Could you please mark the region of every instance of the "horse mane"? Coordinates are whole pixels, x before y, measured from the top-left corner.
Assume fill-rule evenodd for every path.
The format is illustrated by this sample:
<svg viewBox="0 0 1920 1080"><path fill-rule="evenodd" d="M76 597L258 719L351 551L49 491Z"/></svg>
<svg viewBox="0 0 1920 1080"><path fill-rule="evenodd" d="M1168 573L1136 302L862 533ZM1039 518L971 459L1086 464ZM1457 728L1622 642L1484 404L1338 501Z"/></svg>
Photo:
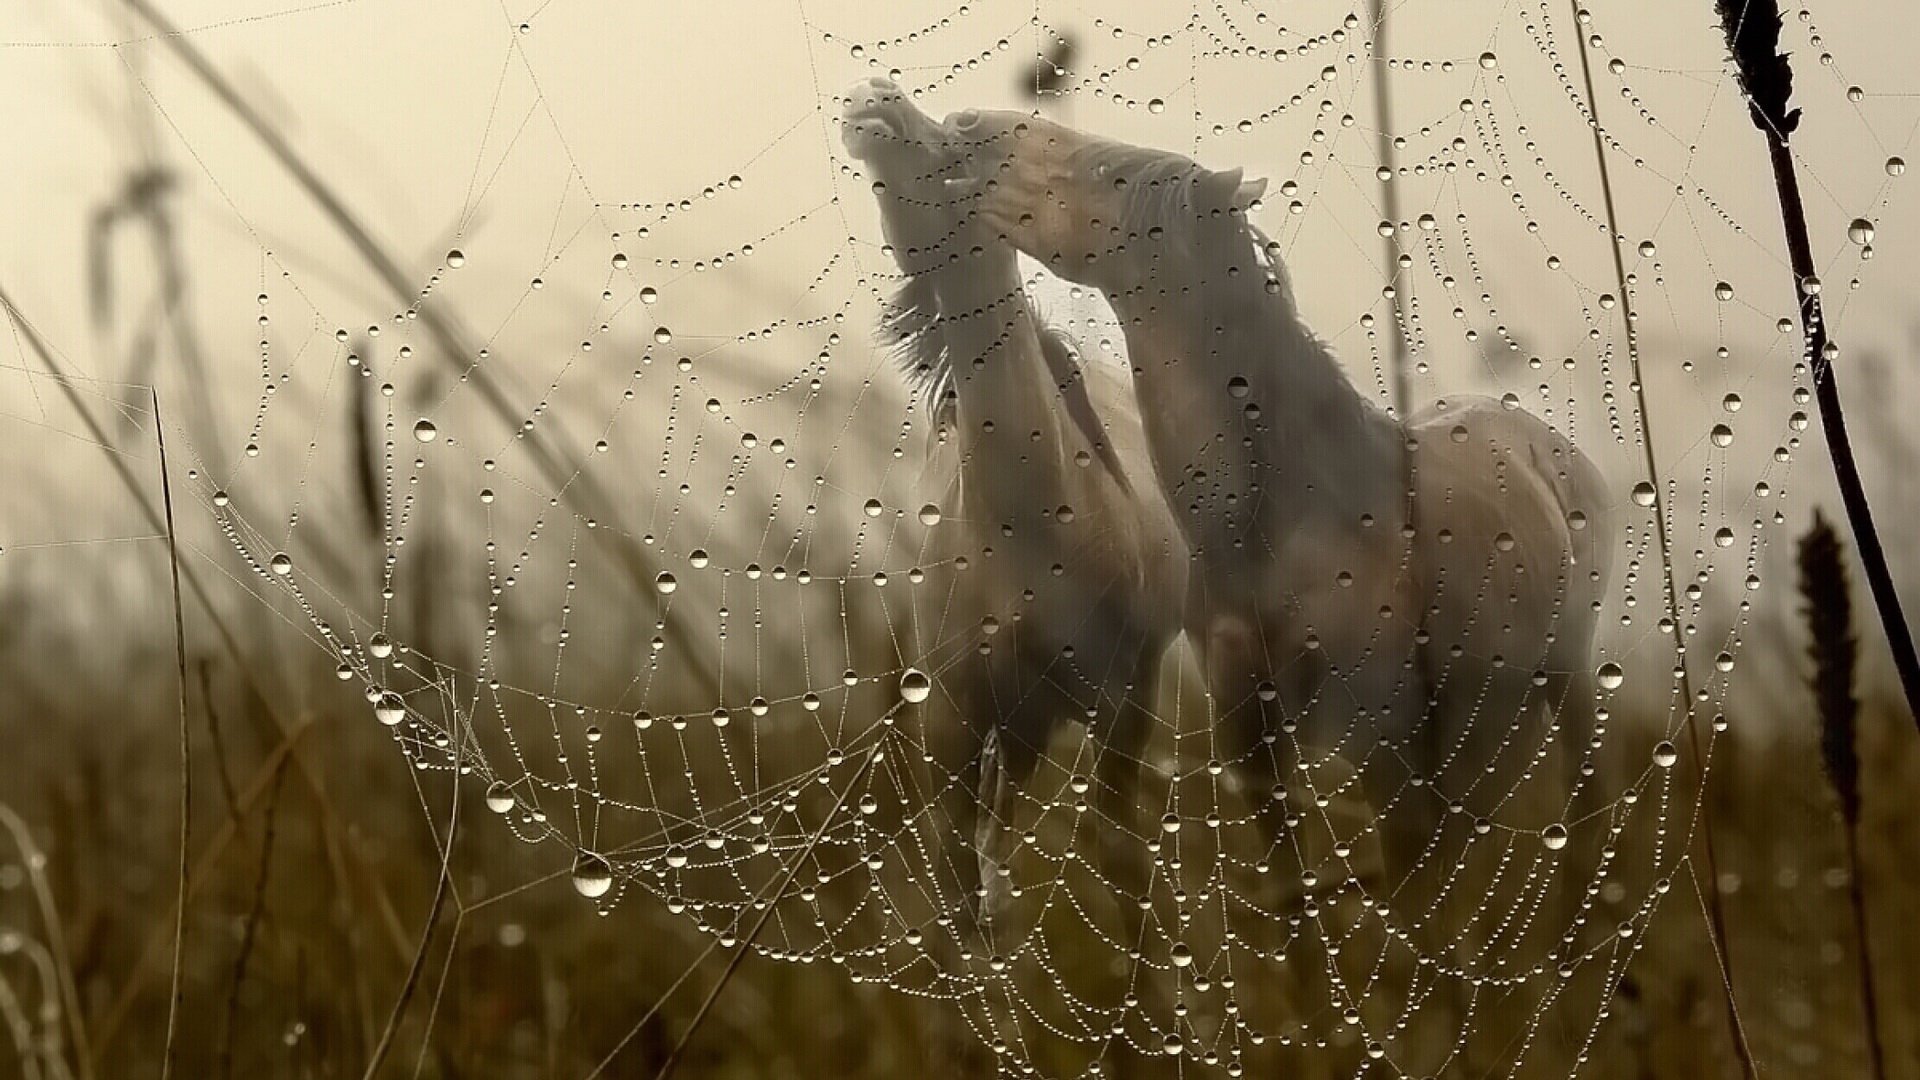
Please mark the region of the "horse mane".
<svg viewBox="0 0 1920 1080"><path fill-rule="evenodd" d="M895 352L895 362L912 393L921 398L938 428L952 423L957 406L956 358L941 325L952 319L981 316L981 312L942 312L935 270L907 275L883 315L882 328ZM1067 334L1047 321L1036 310L1033 314L1042 359L1061 398L1070 422L1086 438L1097 460L1129 497L1135 492L1124 468L1106 436L1081 369L1077 350ZM1024 290L1016 284L1014 293L1024 296Z"/></svg>

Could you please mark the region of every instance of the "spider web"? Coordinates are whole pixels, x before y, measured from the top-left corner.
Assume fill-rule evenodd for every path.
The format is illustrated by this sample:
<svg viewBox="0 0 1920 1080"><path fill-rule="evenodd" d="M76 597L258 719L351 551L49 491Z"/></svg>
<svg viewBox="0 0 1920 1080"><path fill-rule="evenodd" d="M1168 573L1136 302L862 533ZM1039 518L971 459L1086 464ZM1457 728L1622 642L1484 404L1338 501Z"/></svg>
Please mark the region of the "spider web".
<svg viewBox="0 0 1920 1080"><path fill-rule="evenodd" d="M1808 384L1762 188L1719 164L1750 159L1746 113L1702 11L1681 32L1634 17L1515 2L1392 8L1392 49L1377 51L1374 23L1337 5L1291 5L1283 18L1238 3L1116 16L1074 6L971 3L932 13L797 5L763 41L802 63L807 83L760 86L732 71L614 72L609 13L558 0L482 19L443 89L483 122L458 136L471 174L398 179L450 232L399 305L366 299L279 242L269 195L172 116L186 89L142 72L139 81L255 256L258 374L245 431L184 432L184 512L217 529L232 579L302 635L365 705L366 727L337 738L390 738L438 829L451 780L490 812L459 826L566 852L582 913L657 904L728 948L945 1003L955 1022L948 1051L1014 1074L1095 1075L1165 1058L1199 1074L1241 1075L1284 1062L1309 1074L1426 1075L1454 1068L1568 1076L1603 1047L1610 1007L1663 904L1707 905L1699 828L1718 735L1740 711L1742 648L1807 421ZM1306 319L1378 406L1393 405L1394 338L1404 336L1411 403L1472 391L1534 413L1598 461L1616 493L1613 580L1593 657L1598 713L1590 744L1563 730L1516 752L1582 762L1571 791L1522 782L1420 867L1438 882L1414 904L1380 865L1381 826L1405 807L1366 805L1367 739L1293 743L1286 840L1271 851L1255 822L1260 799L1219 762L1214 702L1186 638L1170 647L1130 814L1101 801L1099 724L1070 724L1017 795L1008 916L983 928L956 864L954 803L972 801L946 679L1018 620L1020 582L985 600L999 620L958 619L987 555L957 503L930 402L904 384L878 331L902 277L879 229L870 179L839 145L844 86L887 75L925 111L1011 106L1274 181L1254 215L1290 273ZM1819 242L1839 326L1913 126L1894 101L1861 102L1805 11L1788 28L1809 105L1881 150L1871 167L1812 173L1857 227ZM1124 330L1101 298L1023 261L1023 281L1087 366L1126 371ZM657 92L615 123L569 68L605 64L619 89L651 79L728 85L680 104ZM1137 931L1100 853L1115 844L1142 851L1153 868ZM1592 141L1595 108L1615 190L1628 303L1622 305ZM1369 79L1383 64L1397 119L1380 133Z"/></svg>

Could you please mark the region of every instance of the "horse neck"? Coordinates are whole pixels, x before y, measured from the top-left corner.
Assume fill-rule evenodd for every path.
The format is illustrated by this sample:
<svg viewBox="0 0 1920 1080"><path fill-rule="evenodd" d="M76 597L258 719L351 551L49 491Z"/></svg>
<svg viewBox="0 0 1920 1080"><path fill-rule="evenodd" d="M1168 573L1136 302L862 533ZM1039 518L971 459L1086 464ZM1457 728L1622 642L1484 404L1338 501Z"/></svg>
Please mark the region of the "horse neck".
<svg viewBox="0 0 1920 1080"><path fill-rule="evenodd" d="M1040 334L1044 332L1019 280L1016 262L998 251L975 257L993 261L977 266L949 266L938 284L942 336L953 367L956 436L960 450L964 497L970 505L967 515L996 525L1039 521L1041 511L1073 503L1087 485L1089 470L1073 467L1066 425L1055 407L1058 392L1041 351Z"/></svg>
<svg viewBox="0 0 1920 1080"><path fill-rule="evenodd" d="M1201 257L1160 258L1141 286L1112 295L1135 367L1136 394L1159 480L1177 509L1210 492L1239 493L1236 509L1201 515L1178 514L1189 529L1213 530L1213 535L1188 535L1192 546L1218 549L1222 535L1256 525L1271 537L1295 519L1319 513L1384 513L1399 488L1397 426L1363 400L1329 351L1301 322L1287 287L1267 290L1268 271L1255 260L1251 236L1243 231L1237 243ZM1249 404L1258 407L1258 419L1247 417ZM1244 378L1245 394L1229 383ZM1256 484L1262 497L1247 497Z"/></svg>

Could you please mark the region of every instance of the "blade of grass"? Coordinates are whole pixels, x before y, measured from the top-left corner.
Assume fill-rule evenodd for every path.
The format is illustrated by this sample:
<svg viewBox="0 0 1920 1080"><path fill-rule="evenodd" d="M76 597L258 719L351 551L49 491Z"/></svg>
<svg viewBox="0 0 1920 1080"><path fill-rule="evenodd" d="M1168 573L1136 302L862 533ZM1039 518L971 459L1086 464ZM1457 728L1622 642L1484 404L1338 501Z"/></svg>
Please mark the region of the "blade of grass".
<svg viewBox="0 0 1920 1080"><path fill-rule="evenodd" d="M164 432L165 425L156 389L150 390L160 471L163 510L170 575L178 685L180 772L179 804L180 834L173 962L161 1080L169 1080L173 1071L178 1020L184 989L184 956L187 901L191 858L189 850L192 800L191 767L191 744L188 711L188 671L179 558Z"/></svg>
<svg viewBox="0 0 1920 1080"><path fill-rule="evenodd" d="M363 1075L364 1080L373 1080L391 1049L398 1028L424 969L431 942L450 888L452 854L459 820L461 749L466 739L458 729L457 715L454 722L449 823L441 850L439 874L427 917L406 977Z"/></svg>
<svg viewBox="0 0 1920 1080"><path fill-rule="evenodd" d="M24 820L8 805L0 802L0 826L9 832L21 856L39 910L43 932L58 975L59 992L63 1000L62 1012L66 1015L75 1045L75 1055L82 1080L91 1080L93 1074L91 1057L84 1017L57 907L45 870L46 862Z"/></svg>
<svg viewBox="0 0 1920 1080"><path fill-rule="evenodd" d="M1644 468L1655 497L1651 508L1663 573L1663 598L1671 632L1684 714L1682 720L1690 741L1692 770L1702 792L1698 805L1700 847L1710 885L1706 891L1708 921L1724 984L1726 1008L1734 1049L1749 1080L1758 1080L1759 1075L1739 1012L1724 900L1721 890L1712 821L1704 791L1706 758L1699 733L1694 695L1686 658L1684 620L1680 617L1679 598L1666 519L1667 507L1653 440L1653 430L1642 376L1636 317L1621 248L1623 241L1590 62L1588 37L1581 26L1583 11L1580 0L1570 0L1593 144L1601 182L1609 247L1614 267L1641 437Z"/></svg>

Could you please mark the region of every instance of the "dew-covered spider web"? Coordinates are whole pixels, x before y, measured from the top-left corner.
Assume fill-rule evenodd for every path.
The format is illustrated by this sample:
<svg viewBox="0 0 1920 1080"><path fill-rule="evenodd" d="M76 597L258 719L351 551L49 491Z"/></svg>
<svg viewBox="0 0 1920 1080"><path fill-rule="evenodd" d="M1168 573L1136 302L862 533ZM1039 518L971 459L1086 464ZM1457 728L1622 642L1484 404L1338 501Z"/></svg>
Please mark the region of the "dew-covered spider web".
<svg viewBox="0 0 1920 1080"><path fill-rule="evenodd" d="M924 1052L960 1072L1020 1075L1609 1075L1620 1007L1659 916L1723 979L1704 814L1724 733L1779 685L1746 661L1751 612L1777 589L1790 496L1827 473L1800 469L1812 390L1765 159L1707 5L1460 2L1352 11L1345 5L777 4L731 14L548 0L427 16L346 5L185 25L178 35L217 67L295 45L311 21L364 46L335 74L311 57L243 75L249 110L327 125L289 138L379 149L308 162L378 223L362 245L148 32L115 43L206 217L225 228L212 336L252 368L213 387L225 424L177 390L162 399L180 528L205 576L298 633L366 720L327 738L390 741L438 835L457 787L461 830L527 849L528 887L575 890L581 920L636 905L665 910L748 963L807 965L937 1006ZM1022 255L1010 290L969 311L906 311L909 281L974 274L967 200L937 175L905 194L847 141L876 79L934 122L962 109L1010 109L1269 182L1245 212L1261 241L1250 269L1274 275L1370 407L1396 416L1468 394L1546 423L1605 476L1603 500L1562 508L1558 524L1606 554L1596 609L1575 597L1590 568L1563 565L1550 620L1595 625L1587 660L1549 673L1540 648L1510 659L1544 693L1468 709L1465 731L1494 736L1502 769L1373 722L1335 664L1313 691L1313 711L1236 742L1221 718L1248 704L1218 692L1179 593L1071 593L1095 547L1215 505L1191 471L1175 490L1135 440L1126 487L1074 506L1036 486L1021 521L982 507L1017 504L1035 467L1097 476L1105 457L1041 444L1120 446L1162 402L1132 398L1130 326L1101 295ZM1796 55L1805 177L1827 315L1842 342L1920 116L1896 87L1860 89L1820 10L1789 12L1782 45ZM1062 712L1031 770L992 806L998 722L1040 708L975 675L1005 655L1051 649L1027 693ZM395 66L427 121L368 119L308 106L299 88ZM1042 372L1037 402L991 398L1020 332L1019 291L1064 342L1068 366ZM1424 604L1497 625L1516 603L1491 569L1378 618L1419 621ZM1399 700L1506 667L1510 658L1424 641ZM1083 641L1119 625L1156 627L1166 651L1133 675L1097 668ZM915 374L908 336L988 326L993 347L949 354L950 377ZM951 227L912 252L880 217L892 198ZM1405 568L1357 564L1296 588L1339 593ZM1388 839L1406 821L1424 831L1409 861ZM395 129L420 140L418 162L384 142ZM1098 432L1073 426L1088 386ZM1172 531L1166 566L1196 560Z"/></svg>

